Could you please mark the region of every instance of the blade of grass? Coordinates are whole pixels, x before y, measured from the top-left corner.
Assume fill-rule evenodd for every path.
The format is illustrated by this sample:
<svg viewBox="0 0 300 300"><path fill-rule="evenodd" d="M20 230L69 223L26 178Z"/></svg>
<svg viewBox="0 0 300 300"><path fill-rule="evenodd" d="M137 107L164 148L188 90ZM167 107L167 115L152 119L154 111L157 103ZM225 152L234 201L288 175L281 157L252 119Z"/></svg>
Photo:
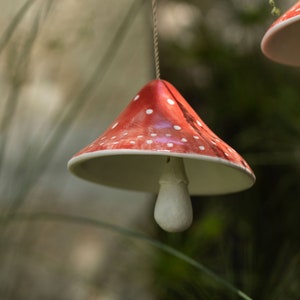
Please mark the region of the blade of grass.
<svg viewBox="0 0 300 300"><path fill-rule="evenodd" d="M95 227L111 231L120 234L129 238L140 240L145 242L181 260L194 267L205 274L209 277L217 282L221 285L229 290L236 295L243 299L248 300L252 299L240 290L236 288L230 283L221 277L217 275L209 269L200 263L190 257L179 251L169 246L147 236L143 234L126 228L111 224L102 221L80 216L76 216L72 215L55 213L39 212L41 213L25 214L16 214L12 216L2 217L0 219L3 225L12 222L21 222L28 221L30 222L39 221L43 222L48 221L54 221L66 223L72 223Z"/></svg>

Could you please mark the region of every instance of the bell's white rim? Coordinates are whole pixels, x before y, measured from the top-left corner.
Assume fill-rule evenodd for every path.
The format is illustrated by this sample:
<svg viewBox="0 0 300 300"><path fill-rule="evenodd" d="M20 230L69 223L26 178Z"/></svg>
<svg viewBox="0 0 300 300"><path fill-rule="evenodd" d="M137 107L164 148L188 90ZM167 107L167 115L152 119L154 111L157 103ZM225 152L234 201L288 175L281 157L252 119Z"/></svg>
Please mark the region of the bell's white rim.
<svg viewBox="0 0 300 300"><path fill-rule="evenodd" d="M225 165L243 171L255 180L256 179L254 173L249 169L241 165L227 160L220 157L216 157L212 156L204 155L190 153L186 153L163 151L136 150L132 149L123 149L119 150L101 150L92 152L84 153L78 155L73 157L69 160L67 165L69 170L73 173L76 174L73 170L73 166L74 166L84 161L88 160L92 158L110 156L133 155L145 155L164 156L166 157L171 156L199 160L208 161Z"/></svg>

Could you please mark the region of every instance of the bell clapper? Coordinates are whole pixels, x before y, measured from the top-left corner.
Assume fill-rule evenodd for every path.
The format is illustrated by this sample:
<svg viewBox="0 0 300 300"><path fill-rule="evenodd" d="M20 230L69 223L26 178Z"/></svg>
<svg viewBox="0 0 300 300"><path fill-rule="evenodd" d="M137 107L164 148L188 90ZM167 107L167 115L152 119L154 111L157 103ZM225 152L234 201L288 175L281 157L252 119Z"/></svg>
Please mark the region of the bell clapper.
<svg viewBox="0 0 300 300"><path fill-rule="evenodd" d="M193 213L192 206L188 189L188 179L185 170L183 160L182 158L174 157L168 157L159 181L160 185L160 188L156 202L154 212L154 218L161 228L170 232L178 232L186 229L191 225L193 218Z"/></svg>

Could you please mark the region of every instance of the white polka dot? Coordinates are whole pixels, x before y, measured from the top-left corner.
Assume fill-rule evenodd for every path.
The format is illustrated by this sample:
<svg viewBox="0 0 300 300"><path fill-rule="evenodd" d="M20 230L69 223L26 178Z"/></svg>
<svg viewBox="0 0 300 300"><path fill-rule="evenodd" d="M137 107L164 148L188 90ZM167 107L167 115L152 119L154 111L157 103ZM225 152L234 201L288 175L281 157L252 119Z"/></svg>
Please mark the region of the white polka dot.
<svg viewBox="0 0 300 300"><path fill-rule="evenodd" d="M219 138L215 138L216 143L217 142L220 142L220 139Z"/></svg>
<svg viewBox="0 0 300 300"><path fill-rule="evenodd" d="M183 142L187 142L187 139L186 138L182 138L181 141Z"/></svg>
<svg viewBox="0 0 300 300"><path fill-rule="evenodd" d="M150 134L152 137L156 137L158 135L156 133L152 133Z"/></svg>
<svg viewBox="0 0 300 300"><path fill-rule="evenodd" d="M168 97L167 101L170 105L174 105L175 103L175 101L169 98Z"/></svg>
<svg viewBox="0 0 300 300"><path fill-rule="evenodd" d="M143 138L143 135L138 135L137 138Z"/></svg>
<svg viewBox="0 0 300 300"><path fill-rule="evenodd" d="M146 112L147 115L149 115L153 113L153 109L147 109Z"/></svg>
<svg viewBox="0 0 300 300"><path fill-rule="evenodd" d="M199 126L202 127L202 123L198 120L196 121Z"/></svg>
<svg viewBox="0 0 300 300"><path fill-rule="evenodd" d="M99 143L99 145L101 146L105 143L103 142Z"/></svg>
<svg viewBox="0 0 300 300"><path fill-rule="evenodd" d="M181 127L178 125L174 125L173 127L174 129L179 131L180 129L181 131Z"/></svg>
<svg viewBox="0 0 300 300"><path fill-rule="evenodd" d="M153 143L153 140L147 140L146 143L150 145L151 144Z"/></svg>
<svg viewBox="0 0 300 300"><path fill-rule="evenodd" d="M116 141L114 142L112 143L114 144L118 144L120 142Z"/></svg>
<svg viewBox="0 0 300 300"><path fill-rule="evenodd" d="M204 149L205 151L205 147L203 146L199 146L199 149L203 151Z"/></svg>
<svg viewBox="0 0 300 300"><path fill-rule="evenodd" d="M193 136L194 139L199 139L199 136Z"/></svg>
<svg viewBox="0 0 300 300"><path fill-rule="evenodd" d="M124 136L128 135L128 132L124 132L123 135Z"/></svg>
<svg viewBox="0 0 300 300"><path fill-rule="evenodd" d="M225 156L229 157L229 154L225 152L224 151Z"/></svg>
<svg viewBox="0 0 300 300"><path fill-rule="evenodd" d="M136 95L134 99L133 100L135 101L139 99L140 95Z"/></svg>
<svg viewBox="0 0 300 300"><path fill-rule="evenodd" d="M214 145L216 145L216 142L211 140L211 143Z"/></svg>
<svg viewBox="0 0 300 300"><path fill-rule="evenodd" d="M169 133L165 134L165 136L170 137L171 135L172 134Z"/></svg>
<svg viewBox="0 0 300 300"><path fill-rule="evenodd" d="M111 128L113 129L118 126L118 122L114 123L116 124L113 124Z"/></svg>
<svg viewBox="0 0 300 300"><path fill-rule="evenodd" d="M111 138L112 140L116 138L116 136L112 136Z"/></svg>
<svg viewBox="0 0 300 300"><path fill-rule="evenodd" d="M133 141L128 142L131 144L135 144L137 142Z"/></svg>
<svg viewBox="0 0 300 300"><path fill-rule="evenodd" d="M172 143L167 143L168 148L169 147L173 147L174 144Z"/></svg>

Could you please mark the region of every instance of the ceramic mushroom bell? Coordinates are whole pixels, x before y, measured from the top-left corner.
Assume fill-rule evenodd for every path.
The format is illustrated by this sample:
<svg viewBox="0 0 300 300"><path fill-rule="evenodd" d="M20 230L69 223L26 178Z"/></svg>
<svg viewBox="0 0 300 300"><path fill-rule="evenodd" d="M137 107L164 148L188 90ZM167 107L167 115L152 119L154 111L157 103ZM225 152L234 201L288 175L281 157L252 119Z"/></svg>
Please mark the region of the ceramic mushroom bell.
<svg viewBox="0 0 300 300"><path fill-rule="evenodd" d="M263 53L270 59L283 64L294 66L300 66L300 0L297 3L275 21L267 31L264 36L261 43L261 48Z"/></svg>
<svg viewBox="0 0 300 300"><path fill-rule="evenodd" d="M154 215L155 219L160 226L167 231L174 232L184 230L190 226L193 218L192 206L189 195L210 195L225 194L240 191L251 187L255 181L255 177L251 169L242 157L213 133L204 123L177 90L167 81L157 79L148 83L131 101L127 107L104 133L97 139L78 153L69 161L68 166L71 172L84 179L105 185L125 189L158 193Z"/></svg>

